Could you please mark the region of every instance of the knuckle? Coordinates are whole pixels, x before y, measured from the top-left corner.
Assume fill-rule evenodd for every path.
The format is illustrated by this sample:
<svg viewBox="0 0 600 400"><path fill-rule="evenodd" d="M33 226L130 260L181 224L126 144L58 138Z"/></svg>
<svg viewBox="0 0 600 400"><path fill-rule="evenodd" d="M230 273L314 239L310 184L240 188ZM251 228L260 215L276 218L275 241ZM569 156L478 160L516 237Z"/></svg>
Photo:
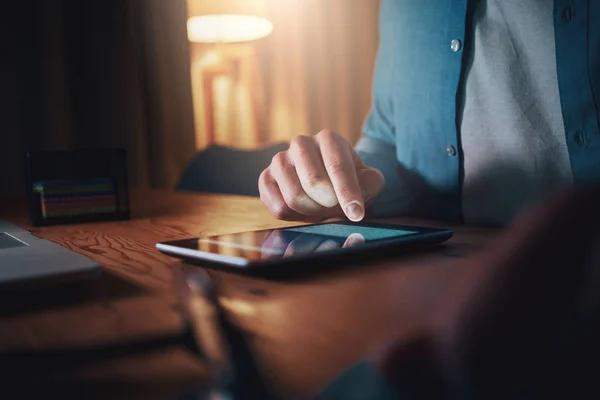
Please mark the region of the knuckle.
<svg viewBox="0 0 600 400"><path fill-rule="evenodd" d="M261 201L265 206L270 207L271 199L271 197L269 193L269 189L265 186L267 185L261 184L259 181L259 197Z"/></svg>
<svg viewBox="0 0 600 400"><path fill-rule="evenodd" d="M328 179L320 173L316 171L311 171L304 176L301 181L304 187L308 189L312 189L328 184Z"/></svg>
<svg viewBox="0 0 600 400"><path fill-rule="evenodd" d="M270 169L266 169L259 175L258 182L258 186L259 192L261 196L268 194L270 185L273 181L273 179L269 170Z"/></svg>
<svg viewBox="0 0 600 400"><path fill-rule="evenodd" d="M289 208L293 210L298 210L302 208L303 203L301 197L301 195L297 194L293 194L288 198L287 197L286 202Z"/></svg>
<svg viewBox="0 0 600 400"><path fill-rule="evenodd" d="M345 173L344 164L342 160L339 156L332 156L327 162L325 166L326 166L327 172L332 175L336 175Z"/></svg>
<svg viewBox="0 0 600 400"><path fill-rule="evenodd" d="M260 200L265 207L266 207L270 212L272 207L267 195L261 190L260 193Z"/></svg>
<svg viewBox="0 0 600 400"><path fill-rule="evenodd" d="M287 160L287 156L285 151L281 151L283 152L279 152L273 157L271 165L274 169L280 170L284 170L287 166L288 162Z"/></svg>
<svg viewBox="0 0 600 400"><path fill-rule="evenodd" d="M273 215L274 216L278 219L283 220L287 220L291 218L293 213L291 209L285 203L281 203L277 202L279 203L272 204L270 210Z"/></svg>
<svg viewBox="0 0 600 400"><path fill-rule="evenodd" d="M329 129L323 129L315 136L317 136L322 139L325 138L329 138L333 136L335 134Z"/></svg>
<svg viewBox="0 0 600 400"><path fill-rule="evenodd" d="M258 181L259 190L260 190L264 189L264 185L266 184L267 179L268 169L264 169L259 176Z"/></svg>
<svg viewBox="0 0 600 400"><path fill-rule="evenodd" d="M289 186L283 190L282 189L282 194L285 202L289 208L296 209L301 202L301 198L303 193L300 188L294 186L290 187Z"/></svg>
<svg viewBox="0 0 600 400"><path fill-rule="evenodd" d="M316 135L322 140L331 140L329 141L342 139L342 136L335 132L329 129L323 129Z"/></svg>
<svg viewBox="0 0 600 400"><path fill-rule="evenodd" d="M290 142L289 148L291 149L296 148L300 148L305 147L307 143L310 139L308 136L300 135L292 138Z"/></svg>
<svg viewBox="0 0 600 400"><path fill-rule="evenodd" d="M291 140L289 150L291 157L297 160L301 160L306 158L306 155L309 150L309 142L311 138L304 136L296 136Z"/></svg>

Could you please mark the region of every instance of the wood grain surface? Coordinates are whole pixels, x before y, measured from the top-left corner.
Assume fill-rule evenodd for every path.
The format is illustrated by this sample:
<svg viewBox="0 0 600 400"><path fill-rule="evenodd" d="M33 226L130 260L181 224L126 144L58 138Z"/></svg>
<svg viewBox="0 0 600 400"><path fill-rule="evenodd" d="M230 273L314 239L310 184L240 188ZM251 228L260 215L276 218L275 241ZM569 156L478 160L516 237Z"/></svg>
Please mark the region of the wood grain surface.
<svg viewBox="0 0 600 400"><path fill-rule="evenodd" d="M292 224L274 219L256 198L174 192L155 190L132 190L132 220L35 228L30 226L23 203L5 201L0 210L0 217L95 260L102 265L102 277L79 282L11 290L0 287L0 351L25 350L41 351L58 347L90 346L134 340L150 336L176 334L184 328L181 299L174 277L174 270L184 274L191 268L155 251L156 242L203 235L287 226ZM310 395L350 365L379 348L392 338L406 336L419 329L420 322L453 277L457 276L465 259L486 250L497 232L478 228L455 227L455 236L438 251L395 258L292 281L267 281L214 271L210 273L219 294L219 300L236 326L245 333L272 389L281 395ZM207 375L203 364L185 349L174 348L153 354L139 355L80 368L66 377L69 381L132 385L139 390L145 385L152 387L160 383L173 392L201 386ZM431 222L397 219L391 221L436 226ZM164 392L151 390L156 398L169 398Z"/></svg>

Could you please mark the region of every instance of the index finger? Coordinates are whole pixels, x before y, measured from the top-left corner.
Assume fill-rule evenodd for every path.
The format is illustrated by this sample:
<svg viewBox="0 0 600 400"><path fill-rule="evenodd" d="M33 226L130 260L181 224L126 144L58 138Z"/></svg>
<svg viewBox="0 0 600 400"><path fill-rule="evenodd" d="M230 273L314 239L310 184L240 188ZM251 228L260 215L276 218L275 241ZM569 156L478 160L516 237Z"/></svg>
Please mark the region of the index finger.
<svg viewBox="0 0 600 400"><path fill-rule="evenodd" d="M317 137L324 165L341 207L344 212L349 219L355 222L362 220L365 214L364 203L362 196L362 191L360 187L352 154L352 150L349 143L335 133L327 132L322 132Z"/></svg>

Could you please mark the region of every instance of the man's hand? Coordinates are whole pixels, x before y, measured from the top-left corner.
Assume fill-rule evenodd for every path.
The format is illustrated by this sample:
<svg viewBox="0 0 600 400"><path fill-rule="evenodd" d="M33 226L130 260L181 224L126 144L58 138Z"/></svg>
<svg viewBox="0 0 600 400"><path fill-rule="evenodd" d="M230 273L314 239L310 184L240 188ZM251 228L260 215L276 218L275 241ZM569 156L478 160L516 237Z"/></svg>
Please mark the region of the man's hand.
<svg viewBox="0 0 600 400"><path fill-rule="evenodd" d="M261 200L273 215L282 220L315 221L329 218L346 216L353 221L360 221L365 217L365 205L374 199L384 187L384 178L380 171L364 164L349 142L339 135L324 129L315 136L298 136L291 140L289 149L275 155L269 167L262 172L259 179L259 188Z"/></svg>

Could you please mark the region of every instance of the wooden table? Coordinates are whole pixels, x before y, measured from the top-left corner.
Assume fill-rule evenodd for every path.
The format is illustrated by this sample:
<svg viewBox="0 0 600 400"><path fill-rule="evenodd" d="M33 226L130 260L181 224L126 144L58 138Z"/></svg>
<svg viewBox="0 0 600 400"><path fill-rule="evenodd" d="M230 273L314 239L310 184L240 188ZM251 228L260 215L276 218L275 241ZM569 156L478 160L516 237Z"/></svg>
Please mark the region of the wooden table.
<svg viewBox="0 0 600 400"><path fill-rule="evenodd" d="M132 340L150 335L176 334L184 326L180 304L173 280L173 271L178 262L155 251L155 242L194 236L287 226L291 224L274 219L256 198L180 193L155 190L133 190L132 195L133 219L125 221L36 228L30 227L23 203L4 205L0 210L0 217L91 258L103 266L101 278L53 287L22 290L16 293L0 293L0 350L23 349L39 350L63 346L85 346ZM284 395L306 395L317 391L344 369L379 348L392 338L406 336L418 329L423 318L436 304L436 300L452 278L458 275L465 258L486 250L489 242L498 232L478 228L454 227L456 234L440 251L406 256L294 281L271 281L248 278L220 272L212 274L223 304L233 322L246 334L273 390ZM67 378L88 384L121 384L118 389L150 387L154 398L168 398L171 394L198 387L206 375L202 363L184 348L173 349L98 364L79 369ZM398 219L393 222L437 225L420 221Z"/></svg>

